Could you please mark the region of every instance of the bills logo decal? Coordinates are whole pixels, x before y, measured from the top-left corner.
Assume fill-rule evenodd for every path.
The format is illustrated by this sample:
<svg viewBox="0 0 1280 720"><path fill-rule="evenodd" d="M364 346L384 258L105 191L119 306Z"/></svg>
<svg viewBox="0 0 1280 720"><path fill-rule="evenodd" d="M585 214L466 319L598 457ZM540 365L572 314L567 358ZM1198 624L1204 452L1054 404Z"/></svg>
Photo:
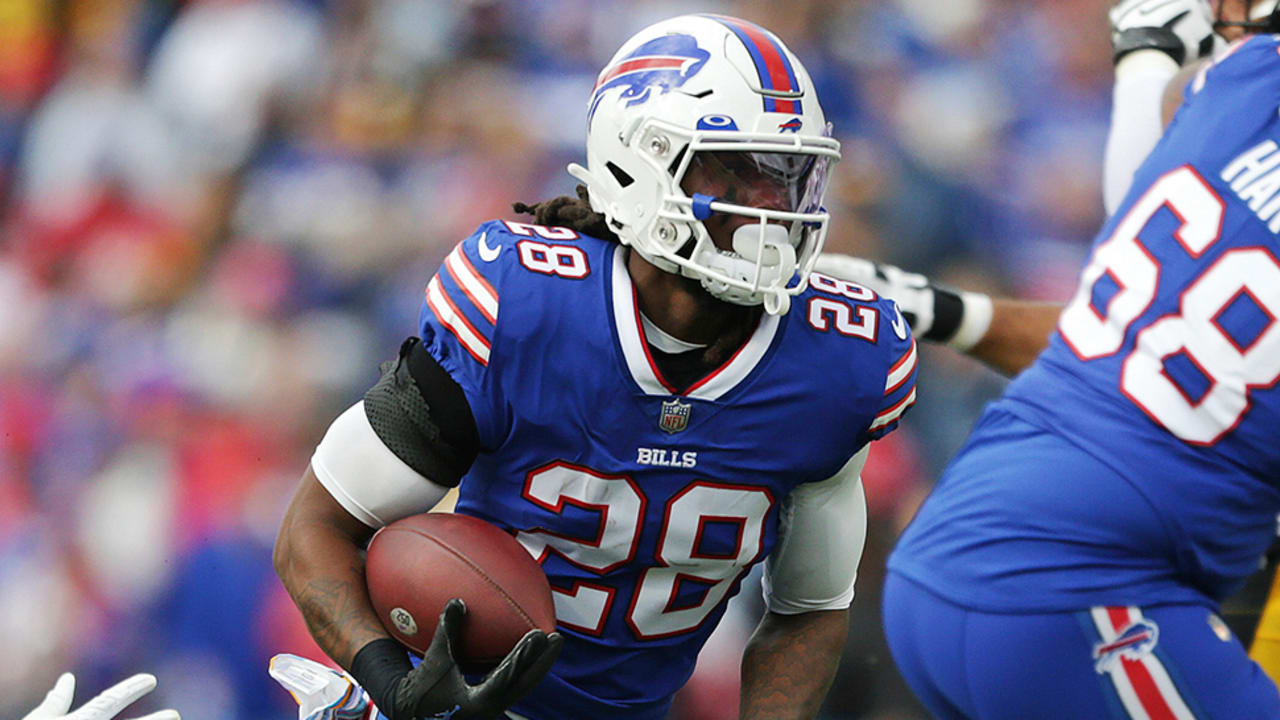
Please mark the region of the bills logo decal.
<svg viewBox="0 0 1280 720"><path fill-rule="evenodd" d="M1154 649L1158 640L1158 626L1149 620L1143 619L1129 625L1112 640L1095 644L1093 652L1096 672L1104 674L1112 670L1119 662L1122 657L1132 660L1139 660Z"/></svg>
<svg viewBox="0 0 1280 720"><path fill-rule="evenodd" d="M628 107L647 102L656 90L660 94L681 87L702 69L710 57L710 53L699 47L693 35L673 34L648 41L631 53L602 71L596 82L588 115L588 124L608 90L621 87L623 91L619 97Z"/></svg>
<svg viewBox="0 0 1280 720"><path fill-rule="evenodd" d="M1127 716L1136 720L1196 720L1157 652L1160 631L1156 621L1144 617L1139 607L1099 606L1088 611L1099 641L1093 646L1092 655L1095 671L1108 677Z"/></svg>

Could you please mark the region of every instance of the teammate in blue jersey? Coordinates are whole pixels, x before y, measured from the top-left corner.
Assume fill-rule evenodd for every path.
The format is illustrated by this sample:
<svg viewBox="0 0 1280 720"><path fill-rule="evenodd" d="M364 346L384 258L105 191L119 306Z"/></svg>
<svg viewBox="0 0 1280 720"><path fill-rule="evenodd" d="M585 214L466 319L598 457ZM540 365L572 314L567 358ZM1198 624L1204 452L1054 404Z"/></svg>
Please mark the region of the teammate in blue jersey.
<svg viewBox="0 0 1280 720"><path fill-rule="evenodd" d="M388 718L507 716L535 720L662 719L747 570L763 560L766 611L742 661L741 718L813 718L832 679L843 643L866 526L860 472L871 441L892 430L915 398L916 352L907 324L895 305L858 285L810 271L830 221L821 205L829 167L840 155L804 67L773 33L738 19L709 15L680 17L649 27L629 40L602 71L588 104L587 167L570 166L579 194L525 207L536 222L487 221L454 249L428 284L418 329L374 388L329 427L286 514L276 546L276 567L321 647L354 677ZM444 643L435 643L416 669L381 626L366 595L359 550L376 527L432 507L452 485L460 488L457 509L508 530L542 565L553 588L558 628L550 637L534 630L483 682L467 685ZM465 618L460 604L448 607L436 632L449 636Z"/></svg>
<svg viewBox="0 0 1280 720"><path fill-rule="evenodd" d="M1025 306L1017 331L989 336L1009 307L931 287L921 279L886 272L880 287L932 321L942 318L943 331L917 322L916 332L939 339L964 335L958 346L1014 371L1040 352L990 407L890 556L884 599L885 628L896 662L919 697L939 718L1280 718L1280 694L1217 615L1218 604L1252 573L1275 535L1280 473L1280 247L1280 36L1264 34L1239 42L1173 81L1173 91L1185 95L1169 127L1115 198L1114 212L1099 234L1077 290L1064 309ZM1136 73L1177 72L1176 64L1211 47L1209 5L1192 0L1129 0L1112 10L1116 55ZM1246 29L1280 30L1280 14L1271 2L1261 20ZM1245 16L1245 5L1225 2L1217 11ZM1033 338L1056 317L1047 345Z"/></svg>

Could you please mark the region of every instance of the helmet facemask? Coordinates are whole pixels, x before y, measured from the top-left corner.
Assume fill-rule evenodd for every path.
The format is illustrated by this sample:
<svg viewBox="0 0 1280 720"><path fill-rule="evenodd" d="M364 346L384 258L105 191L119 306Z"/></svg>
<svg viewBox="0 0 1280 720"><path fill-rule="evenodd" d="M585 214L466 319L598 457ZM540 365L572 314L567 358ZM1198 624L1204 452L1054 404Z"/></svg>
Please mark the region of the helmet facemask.
<svg viewBox="0 0 1280 720"><path fill-rule="evenodd" d="M743 305L762 305L773 315L787 312L791 295L801 290L825 237L829 216L821 206L833 156L776 141L745 142L739 137L718 137L712 132L693 136L672 172L671 190L664 195L655 232L674 227L681 243L663 257L678 266L680 274L699 280L705 290L722 301Z"/></svg>

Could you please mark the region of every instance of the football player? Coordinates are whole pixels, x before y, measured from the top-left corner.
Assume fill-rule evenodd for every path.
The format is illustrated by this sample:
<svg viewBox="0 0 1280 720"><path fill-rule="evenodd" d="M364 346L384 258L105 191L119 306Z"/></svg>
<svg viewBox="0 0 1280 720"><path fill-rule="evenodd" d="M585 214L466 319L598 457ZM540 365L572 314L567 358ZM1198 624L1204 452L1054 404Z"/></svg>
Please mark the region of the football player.
<svg viewBox="0 0 1280 720"><path fill-rule="evenodd" d="M152 674L140 673L120 682L104 691L74 711L70 710L74 697L75 679L71 673L63 673L41 703L23 718L23 720L111 720L133 703L156 688L157 680ZM138 717L131 720L180 720L179 713L171 708Z"/></svg>
<svg viewBox="0 0 1280 720"><path fill-rule="evenodd" d="M895 305L860 286L811 272L830 222L822 206L829 166L840 157L805 67L774 34L750 22L700 14L665 20L632 36L601 72L588 103L587 166L570 165L579 195L520 207L537 221L490 220L457 246L428 284L418 329L363 400L336 419L319 445L283 521L274 554L278 571L321 647L354 677L388 718L507 716L532 720L661 719L693 669L695 657L751 566L763 560L766 612L742 660L741 718L813 718L832 680L844 641L866 522L860 472L871 442L892 430L915 399L916 345ZM456 511L480 517L512 533L542 565L552 585L558 624L556 633L531 632L492 673L474 685L462 678L445 641L433 645L416 668L380 625L365 590L360 550L376 527L432 507L454 485L459 489ZM441 615L438 636L454 634L465 610L455 602Z"/></svg>
<svg viewBox="0 0 1280 720"><path fill-rule="evenodd" d="M1074 297L1062 308L1012 304L935 288L918 276L883 272L880 287L916 314L919 335L949 342L1019 376L987 411L891 554L884 598L886 631L895 659L918 696L940 718L1280 718L1280 694L1217 615L1218 604L1252 572L1272 539L1280 503L1280 446L1275 440L1280 398L1280 264L1276 248L1280 178L1280 35L1255 35L1180 71L1176 65L1208 50L1209 6L1192 0L1129 0L1111 11L1118 65L1115 124L1137 107L1118 96L1129 70L1169 79L1176 114L1162 138L1137 130L1108 149L1108 202L1116 206L1096 241ZM1261 16L1243 3L1223 2L1215 23L1226 33L1280 29L1280 16L1270 2ZM1156 118L1158 95L1146 92L1145 118Z"/></svg>

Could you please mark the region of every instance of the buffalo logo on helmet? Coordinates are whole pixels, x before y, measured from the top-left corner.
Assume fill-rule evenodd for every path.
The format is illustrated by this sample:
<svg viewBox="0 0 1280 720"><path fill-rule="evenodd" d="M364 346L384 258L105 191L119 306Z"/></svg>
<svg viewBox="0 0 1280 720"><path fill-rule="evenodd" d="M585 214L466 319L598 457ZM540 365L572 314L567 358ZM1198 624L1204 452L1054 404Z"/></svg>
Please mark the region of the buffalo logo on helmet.
<svg viewBox="0 0 1280 720"><path fill-rule="evenodd" d="M662 94L678 88L699 72L710 58L710 53L698 47L695 37L682 34L670 34L648 41L626 56L603 70L596 81L588 116L589 123L607 90L620 87L625 88L619 97L630 107L647 101L655 88Z"/></svg>
<svg viewBox="0 0 1280 720"><path fill-rule="evenodd" d="M691 404L682 402L677 399L662 402L661 412L659 420L659 428L665 432L672 434L683 431L687 428L691 412Z"/></svg>
<svg viewBox="0 0 1280 720"><path fill-rule="evenodd" d="M1115 668L1122 659L1137 660L1151 652L1156 646L1158 639L1158 625L1147 619L1141 619L1130 624L1112 640L1096 644L1093 651L1096 672L1103 675Z"/></svg>
<svg viewBox="0 0 1280 720"><path fill-rule="evenodd" d="M797 117L779 125L779 132L787 132L798 133L802 127L802 122L800 118Z"/></svg>

